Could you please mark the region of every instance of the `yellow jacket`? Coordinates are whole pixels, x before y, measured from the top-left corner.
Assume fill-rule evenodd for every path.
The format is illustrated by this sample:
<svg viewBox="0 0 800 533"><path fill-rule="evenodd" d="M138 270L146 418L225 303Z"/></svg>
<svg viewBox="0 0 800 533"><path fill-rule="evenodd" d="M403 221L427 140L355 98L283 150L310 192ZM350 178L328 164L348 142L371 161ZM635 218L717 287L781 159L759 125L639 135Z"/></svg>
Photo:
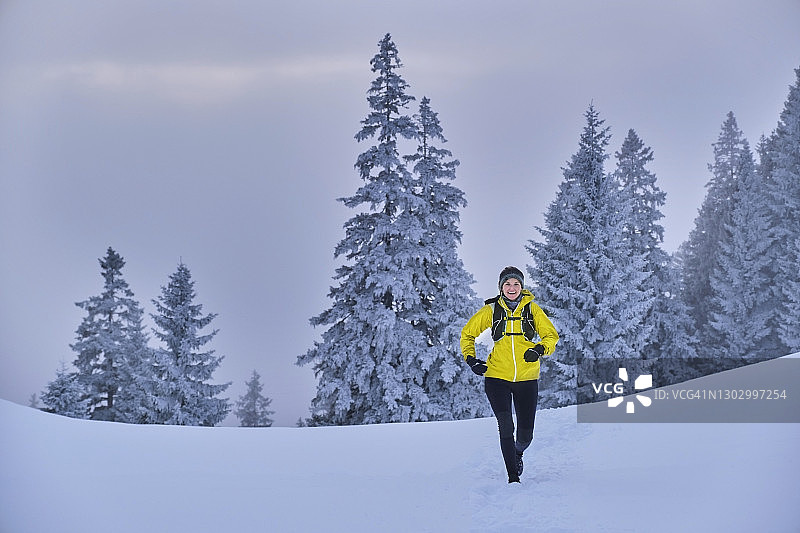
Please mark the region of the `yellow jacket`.
<svg viewBox="0 0 800 533"><path fill-rule="evenodd" d="M543 344L545 357L551 355L559 338L557 332L552 323L541 308L535 303L533 295L528 290L523 290L521 301L512 313L501 296L494 305L501 305L506 311L508 317L521 317L522 309L529 303L536 333L540 338L539 342L527 340L522 333L522 319L506 320L505 327L505 334L495 342L487 361L488 371L483 375L514 382L539 379L540 365L538 360L532 363L525 361L523 355L525 351L537 344ZM460 344L462 353L465 359L475 355L475 338L492 326L493 314L493 307L491 303L484 306L473 315L462 330ZM517 333L509 336L508 333Z"/></svg>

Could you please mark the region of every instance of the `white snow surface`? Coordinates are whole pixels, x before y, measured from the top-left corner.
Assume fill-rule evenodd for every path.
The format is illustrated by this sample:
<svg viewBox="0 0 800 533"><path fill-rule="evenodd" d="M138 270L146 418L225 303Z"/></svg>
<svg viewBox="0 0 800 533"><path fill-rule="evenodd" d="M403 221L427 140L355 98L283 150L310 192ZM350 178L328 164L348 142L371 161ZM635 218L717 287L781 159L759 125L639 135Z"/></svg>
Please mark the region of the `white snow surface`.
<svg viewBox="0 0 800 533"><path fill-rule="evenodd" d="M577 424L575 407L538 411L534 443L527 453L522 484L506 484L494 419L447 422L318 428L212 428L128 425L68 419L0 400L0 533L94 532L303 532L307 531L498 532L676 532L800 531L800 424Z"/></svg>

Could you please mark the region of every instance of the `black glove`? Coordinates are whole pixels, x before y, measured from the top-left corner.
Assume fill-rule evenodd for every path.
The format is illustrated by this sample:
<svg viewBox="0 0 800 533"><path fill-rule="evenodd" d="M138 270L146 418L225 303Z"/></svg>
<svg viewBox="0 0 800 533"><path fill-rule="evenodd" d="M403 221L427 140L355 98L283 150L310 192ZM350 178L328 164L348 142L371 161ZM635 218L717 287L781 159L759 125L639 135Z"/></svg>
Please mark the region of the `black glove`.
<svg viewBox="0 0 800 533"><path fill-rule="evenodd" d="M538 361L539 357L544 356L545 347L541 344L536 344L535 346L527 350L524 354L524 360L532 363Z"/></svg>
<svg viewBox="0 0 800 533"><path fill-rule="evenodd" d="M488 370L488 366L487 366L485 361L480 360L473 356L469 356L465 359L467 363L475 374L481 376Z"/></svg>

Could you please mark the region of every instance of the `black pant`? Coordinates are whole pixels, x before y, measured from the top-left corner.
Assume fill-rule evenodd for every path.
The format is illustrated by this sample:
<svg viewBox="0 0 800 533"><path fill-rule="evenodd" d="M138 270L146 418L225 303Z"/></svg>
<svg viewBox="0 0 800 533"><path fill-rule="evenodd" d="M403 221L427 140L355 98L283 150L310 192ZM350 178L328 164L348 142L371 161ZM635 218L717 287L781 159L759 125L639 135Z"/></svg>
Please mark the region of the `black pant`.
<svg viewBox="0 0 800 533"><path fill-rule="evenodd" d="M509 479L517 479L517 453L521 453L532 443L534 425L538 396L538 380L511 382L496 378L485 378L485 391L497 421L500 437L500 445ZM515 427L512 415L512 401L517 417L516 443L514 433Z"/></svg>

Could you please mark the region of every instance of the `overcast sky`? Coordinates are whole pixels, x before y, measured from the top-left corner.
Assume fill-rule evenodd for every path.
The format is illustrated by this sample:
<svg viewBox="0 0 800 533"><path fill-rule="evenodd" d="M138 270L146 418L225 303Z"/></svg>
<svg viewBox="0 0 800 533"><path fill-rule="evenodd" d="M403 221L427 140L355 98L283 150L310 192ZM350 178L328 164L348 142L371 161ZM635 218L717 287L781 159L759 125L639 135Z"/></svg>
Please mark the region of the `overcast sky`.
<svg viewBox="0 0 800 533"><path fill-rule="evenodd" d="M360 184L353 162L370 145L353 139L368 111L366 92L374 76L369 63L383 34L391 33L405 67L400 71L418 100L427 95L442 124L449 148L461 162L455 184L465 192L469 205L462 212L462 259L477 281L474 288L483 298L494 296L500 268L531 263L525 247L562 180L561 168L577 149L586 109L592 102L612 132L612 154L632 127L654 152L653 170L667 195L665 248L672 252L686 239L705 193L713 147L727 112L732 110L752 146L774 129L800 61L800 4L797 0L743 1L430 1L244 2L82 1L0 1L0 397L23 404L53 379L60 362L76 358L69 346L85 313L73 304L102 292L99 261L110 245L127 260L122 273L147 313L181 260L190 268L203 311L219 314L213 325L221 330L210 346L226 358L214 377L233 382L226 395L235 401L253 369L261 373L278 425L291 425L307 411L314 389L313 371L293 364L321 334L307 320L325 309L334 270L333 248L344 235L342 224L357 213L334 199L352 194Z"/></svg>

